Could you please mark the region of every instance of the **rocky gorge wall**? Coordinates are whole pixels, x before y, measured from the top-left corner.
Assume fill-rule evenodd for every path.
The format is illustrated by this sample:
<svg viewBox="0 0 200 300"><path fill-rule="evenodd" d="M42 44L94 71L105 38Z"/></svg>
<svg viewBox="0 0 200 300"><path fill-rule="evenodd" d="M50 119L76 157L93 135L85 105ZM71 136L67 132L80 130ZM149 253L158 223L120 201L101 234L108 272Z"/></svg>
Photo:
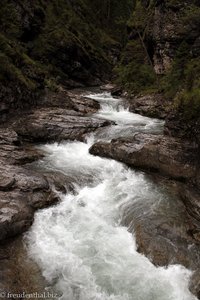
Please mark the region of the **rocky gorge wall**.
<svg viewBox="0 0 200 300"><path fill-rule="evenodd" d="M200 25L200 5L199 1L162 0L156 1L135 1L135 8L133 14L128 23L129 41L123 51L120 64L116 67L117 79L117 83L123 86L132 96L132 103L134 107L135 97L149 95L151 99L154 98L157 106L156 115L163 117L163 110L167 111L166 133L175 136L186 137L195 140L199 143L200 139L200 83L199 79L200 71L200 35L199 31ZM151 110L145 113L151 115ZM159 97L163 101L156 101Z"/></svg>
<svg viewBox="0 0 200 300"><path fill-rule="evenodd" d="M200 5L198 1L160 0L131 1L127 0L122 4L116 0L95 1L95 5L91 0L63 1L23 1L3 0L0 16L0 119L4 121L10 111L18 111L42 104L48 90L57 91L61 85L67 88L98 85L112 77L113 65L117 83L134 96L131 105L140 112L135 104L135 96L149 95L154 98L157 108L153 105L146 113L152 116L167 117L166 128L166 133L173 136L188 137L199 142L200 138L200 85L199 78L200 70L199 66L200 42L199 29L200 23ZM158 106L157 98L161 99Z"/></svg>

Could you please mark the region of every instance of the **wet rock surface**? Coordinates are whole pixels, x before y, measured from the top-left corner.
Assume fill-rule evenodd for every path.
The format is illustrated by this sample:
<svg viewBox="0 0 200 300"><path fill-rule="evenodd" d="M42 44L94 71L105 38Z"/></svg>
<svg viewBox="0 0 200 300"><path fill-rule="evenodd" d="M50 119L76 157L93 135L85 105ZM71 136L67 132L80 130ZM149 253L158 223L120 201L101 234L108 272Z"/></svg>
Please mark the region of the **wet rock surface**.
<svg viewBox="0 0 200 300"><path fill-rule="evenodd" d="M191 233L194 237L196 239L200 242L200 192L198 188L195 188L194 186L192 187L184 187L181 191L181 197L189 213L193 218L194 227Z"/></svg>
<svg viewBox="0 0 200 300"><path fill-rule="evenodd" d="M133 167L150 170L154 170L175 179L192 180L196 173L196 157L198 149L196 145L186 141L183 144L183 141L175 138L148 134L140 134L140 133L131 138L121 138L112 140L110 143L100 142L93 145L90 149L90 153L104 157L112 158L125 163Z"/></svg>
<svg viewBox="0 0 200 300"><path fill-rule="evenodd" d="M171 201L166 204L165 201L152 209L144 208L143 215L139 214L137 209L135 209L134 204L124 211L123 225L127 226L132 233L135 234L138 247L138 251L146 255L156 266L167 266L171 264L180 264L192 270L198 270L200 266L200 254L199 250L200 242L192 233L192 218L188 213L185 206L180 198L180 193L184 186L184 185L172 181L167 183L159 179L159 184L166 188L168 184L169 195L171 192Z"/></svg>
<svg viewBox="0 0 200 300"><path fill-rule="evenodd" d="M41 105L43 107L48 107L52 108L53 107L57 107L57 108L61 107L65 109L72 110L82 113L93 113L97 111L100 107L99 103L93 99L85 98L78 93L76 93L73 91L67 91L63 89L60 89L60 91L56 93L55 92L51 92L49 91L45 96L43 101Z"/></svg>
<svg viewBox="0 0 200 300"><path fill-rule="evenodd" d="M166 101L162 95L158 94L155 94L151 95L146 95L142 96L130 97L127 99L129 106L130 111L136 113L149 117L165 119L169 112L169 103L167 107L167 105Z"/></svg>
<svg viewBox="0 0 200 300"><path fill-rule="evenodd" d="M0 226L1 230L0 236L0 240L3 240L21 233L27 230L31 225L33 221L34 215L34 211L39 208L43 208L53 204L60 200L58 196L53 192L51 187L44 175L31 171L19 166L4 164L3 167L1 165L0 173L1 178L0 201Z"/></svg>
<svg viewBox="0 0 200 300"><path fill-rule="evenodd" d="M68 191L72 192L73 187L66 177L61 174L44 174L30 169L30 166L24 164L37 160L43 156L42 152L22 143L19 138L16 132L11 129L5 129L1 128L0 131L0 282L0 292L6 297L1 299L7 299L6 293L14 293L19 294L23 292L29 294L36 292L44 293L47 284L41 274L39 269L35 263L29 259L22 241L18 236L30 228L34 219L34 214L37 209L44 208L57 203L61 199L56 191L64 193Z"/></svg>
<svg viewBox="0 0 200 300"><path fill-rule="evenodd" d="M26 141L32 142L59 141L63 139L81 139L82 135L103 126L109 125L110 121L99 120L89 116L99 110L99 104L95 100L83 98L79 94L68 92L64 90L56 94L52 93L47 94L43 102L41 107L20 116L13 117L6 127L0 127L0 259L1 269L0 274L1 282L0 291L18 293L24 291L28 293L37 292L44 292L45 285L41 287L41 283L44 281L37 267L27 258L23 243L17 236L27 230L31 225L34 219L34 215L35 211L55 204L60 201L59 193L74 193L74 188L72 179L59 172L47 170L35 169L29 164L42 158L44 154L41 150L34 148L32 144L23 143Z"/></svg>
<svg viewBox="0 0 200 300"><path fill-rule="evenodd" d="M43 174L50 184L51 185L59 192L66 194L69 193L74 193L74 186L73 184L74 180L69 176L65 175L62 173L58 171L42 171Z"/></svg>
<svg viewBox="0 0 200 300"><path fill-rule="evenodd" d="M200 242L199 238L200 229L199 224L196 220L196 226L193 215L190 215L188 210L181 198L181 194L185 194L188 188L185 184L177 181L167 179L156 174L147 175L149 179L156 183L159 192L160 188L166 195L166 202L164 198L159 203L155 204L153 199L149 206L148 203L141 203L139 207L134 201L125 206L122 217L122 225L128 227L130 232L135 236L137 245L138 251L148 257L151 262L157 266L168 266L172 264L180 264L193 271L194 272L190 281L190 289L198 298L200 294L200 282L199 278L200 258Z"/></svg>
<svg viewBox="0 0 200 300"><path fill-rule="evenodd" d="M0 243L0 276L1 280L0 285L0 293L2 293L1 299L14 299L6 293L15 294L20 294L24 293L28 295L28 294L39 293L44 294L47 283L41 273L39 268L29 257L26 250L22 237L17 237ZM34 299L34 297L29 296L29 299ZM25 299L21 297L18 296L19 299Z"/></svg>
<svg viewBox="0 0 200 300"><path fill-rule="evenodd" d="M44 153L30 145L24 144L24 141L34 142L59 141L67 139L73 140L75 139L82 140L85 134L107 125L111 124L111 122L94 118L89 115L98 110L98 103L90 99L83 99L78 94L70 95L69 93L64 95L67 102L62 104L62 108L58 108L58 104L50 105L54 98L49 97L45 107L28 112L26 116L22 116L19 120L12 123L12 128L0 128L0 239L0 243L4 243L8 238L12 238L27 230L32 224L35 210L47 207L60 201L59 194L53 190L63 193L70 193L74 192L73 180L58 171L49 171L33 170L28 164L43 157ZM185 190L182 184L177 193L182 195L183 202L178 202L180 215L175 223L176 215L171 221L162 214L153 213L142 218L138 218L134 214L138 212L133 208L123 221L126 226L135 233L139 251L149 257L155 265L165 265L179 263L191 269L196 271L191 282L191 289L197 296L200 290L198 269L200 265L199 245L200 241L199 220L199 192ZM90 150L91 154L112 158L125 163L133 167L157 172L172 178L186 181L197 186L199 182L199 172L195 162L198 151L195 144L178 138L139 133L130 138L121 138L113 140L109 143L100 142L93 145ZM14 277L9 274L20 265L15 260L16 254L15 250L9 252L9 241L2 250L0 244L0 253L3 264L1 275L4 279L2 285L3 290L7 285L9 290L14 290L22 286L20 282L14 282ZM141 106L142 110L136 111L146 115L145 100ZM36 280L30 277L30 285ZM182 217L183 223L178 223ZM17 266L12 265L14 260ZM9 275L9 282L6 281Z"/></svg>
<svg viewBox="0 0 200 300"><path fill-rule="evenodd" d="M200 282L199 278L200 258L200 195L198 187L199 169L197 162L198 154L198 147L195 143L177 138L173 138L168 136L161 136L137 133L134 137L128 138L121 138L115 139L110 142L97 142L89 150L91 154L114 159L127 164L131 167L138 168L147 171L156 171L154 177L159 177L158 184L164 187L166 183L171 185L172 195L172 207L165 207L162 212L162 205L159 209L150 208L148 212L142 208L134 207L134 203L124 211L122 224L126 226L136 237L138 251L144 254L157 266L167 266L170 264L180 264L194 271L194 274L191 279L190 288L193 293L199 297L200 293ZM170 181L159 175L164 175L170 178L181 181Z"/></svg>
<svg viewBox="0 0 200 300"><path fill-rule="evenodd" d="M25 141L34 142L59 141L68 139L73 140L77 139L81 140L83 135L100 127L109 125L112 122L94 118L89 115L99 110L99 104L95 100L83 98L79 93L74 93L62 90L57 93L47 93L46 100L42 103L42 107L28 112L20 117L11 121L6 128L1 126L0 131L0 230L0 241L17 235L27 230L33 222L35 210L43 208L57 203L60 199L56 191L64 193L73 192L74 188L72 183L72 179L59 172L44 171L38 170L33 170L31 165L26 165L42 158L44 154L41 150L34 148L33 145L24 143Z"/></svg>
<svg viewBox="0 0 200 300"><path fill-rule="evenodd" d="M165 129L165 133L166 135L184 138L186 137L192 141L196 141L200 148L200 117L187 119L182 111L171 111L171 113L167 116L166 120ZM199 163L200 159L199 157L198 161Z"/></svg>
<svg viewBox="0 0 200 300"><path fill-rule="evenodd" d="M71 140L81 140L83 135L86 133L91 132L100 127L107 126L112 123L111 122L94 118L93 117L85 116L78 112L62 109L56 108L50 110L45 108L43 109L35 110L24 118L23 118L14 125L16 132L25 140L31 142L36 142L59 141L68 139ZM29 122L25 122L28 118Z"/></svg>

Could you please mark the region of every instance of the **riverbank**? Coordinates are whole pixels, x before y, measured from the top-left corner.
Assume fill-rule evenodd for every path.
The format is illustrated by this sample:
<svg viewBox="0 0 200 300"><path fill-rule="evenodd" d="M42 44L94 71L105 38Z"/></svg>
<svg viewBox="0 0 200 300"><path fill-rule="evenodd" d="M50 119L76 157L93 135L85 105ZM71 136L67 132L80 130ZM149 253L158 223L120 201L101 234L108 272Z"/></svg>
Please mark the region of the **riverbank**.
<svg viewBox="0 0 200 300"><path fill-rule="evenodd" d="M159 138L159 132L157 126L161 126L161 123L152 124L151 119L137 119L133 122L132 118L126 110L122 112L123 117L119 115L114 117L117 122L116 126L112 126L112 131L109 125L114 124L107 114L102 115L102 111L96 112L100 107L100 99L94 100L90 97L85 99L79 95L73 94L67 94L66 104L64 100L62 108L56 106L56 98L52 97L48 102L49 106L27 113L29 123L24 126L25 118L23 117L19 120L10 123L12 130L2 130L1 138L2 152L1 160L2 162L2 177L1 190L3 202L1 204L2 220L2 240L20 233L26 230L32 223L35 210L48 206L60 201L59 195L54 192L55 188L63 193L72 192L74 188L74 180L73 176L68 176L59 170L53 171L30 170L30 166L23 165L47 155L43 150L33 150L32 147L27 147L27 142L37 143L40 142L60 142L66 139L83 141L89 132L96 132L101 137L103 131L107 138L119 136L123 134L131 135L138 131L154 130L155 138ZM153 220L151 228L148 219L141 218L134 228L136 235L139 251L146 254L156 265L167 265L171 263L180 263L191 269L195 269L195 265L198 266L196 258L198 255L198 225L195 219L188 216L183 203L179 201L181 209L180 219L184 216L185 224L174 228L174 222L169 221L163 226L163 218ZM134 214L129 214L128 218L124 218L124 224L129 227L132 222ZM161 254L166 247L166 242L157 241L157 236L167 238L168 250ZM197 294L199 289L196 276L193 291ZM119 122L122 122L123 118L129 122L124 129ZM188 245L193 245L190 251L186 251ZM190 199L190 192L183 194ZM15 199L12 203L4 199ZM118 99L113 99L113 104L117 103ZM52 99L54 103L54 108L51 107ZM160 248L155 247L156 243L160 245ZM186 161L182 161L183 168ZM148 227L153 230L146 231ZM3 170L7 169L7 175ZM183 184L179 190L183 190ZM80 178L75 181L79 183ZM196 211L198 215L198 206ZM62 99L65 99L62 94Z"/></svg>

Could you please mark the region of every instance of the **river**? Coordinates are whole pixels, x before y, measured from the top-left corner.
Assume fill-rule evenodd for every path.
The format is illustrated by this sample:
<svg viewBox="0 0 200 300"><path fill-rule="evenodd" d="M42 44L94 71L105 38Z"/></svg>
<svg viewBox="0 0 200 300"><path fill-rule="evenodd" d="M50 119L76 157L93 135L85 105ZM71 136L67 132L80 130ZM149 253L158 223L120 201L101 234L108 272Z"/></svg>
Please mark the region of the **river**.
<svg viewBox="0 0 200 300"><path fill-rule="evenodd" d="M143 173L132 169L116 161L93 156L89 154L89 149L93 143L99 140L109 140L116 137L132 135L136 132L148 132L156 134L162 133L163 127L163 121L152 119L131 113L125 107L122 99L115 99L108 93L90 94L86 96L96 100L101 104L101 109L94 116L114 121L115 125L99 129L93 134L88 135L85 142L67 142L42 145L41 147L47 154L40 162L40 168L60 171L73 179L75 193L61 195L62 201L58 205L36 212L34 223L25 238L29 254L37 263L40 267L44 276L51 287L61 295L59 299L70 300L191 300L198 299L190 293L188 286L191 272L180 265L171 265L166 268L154 266L148 258L138 252L134 234L123 225L123 219L130 206L140 207L140 217L145 218L149 210L155 210L158 205L163 202L170 202L170 197ZM147 208L141 214L141 207Z"/></svg>

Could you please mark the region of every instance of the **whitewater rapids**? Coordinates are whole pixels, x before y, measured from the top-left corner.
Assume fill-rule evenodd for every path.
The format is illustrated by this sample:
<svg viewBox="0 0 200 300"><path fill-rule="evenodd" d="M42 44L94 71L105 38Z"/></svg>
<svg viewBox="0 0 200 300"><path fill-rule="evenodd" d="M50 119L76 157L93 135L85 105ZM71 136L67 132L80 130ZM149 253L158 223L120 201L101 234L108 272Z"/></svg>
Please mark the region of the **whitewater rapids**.
<svg viewBox="0 0 200 300"><path fill-rule="evenodd" d="M69 300L193 300L198 299L190 293L188 286L191 272L180 265L174 265L167 268L155 267L148 258L138 253L135 238L121 223L125 208L133 202L137 205L144 203L149 205L150 209L155 209L156 205L167 197L144 173L132 170L119 162L90 155L88 150L93 143L98 140L107 140L121 136L127 136L139 131L144 132L161 133L163 129L163 121L147 118L131 113L124 107L122 99L115 99L108 93L87 95L91 98L100 102L102 108L94 116L114 121L116 125L99 130L94 134L88 136L87 143L77 142L67 142L60 144L48 144L40 147L46 151L46 157L39 162L42 168L60 171L74 179L75 194L61 195L63 201L55 206L36 212L34 224L25 238L30 256L37 262L50 286L61 295L58 299Z"/></svg>

